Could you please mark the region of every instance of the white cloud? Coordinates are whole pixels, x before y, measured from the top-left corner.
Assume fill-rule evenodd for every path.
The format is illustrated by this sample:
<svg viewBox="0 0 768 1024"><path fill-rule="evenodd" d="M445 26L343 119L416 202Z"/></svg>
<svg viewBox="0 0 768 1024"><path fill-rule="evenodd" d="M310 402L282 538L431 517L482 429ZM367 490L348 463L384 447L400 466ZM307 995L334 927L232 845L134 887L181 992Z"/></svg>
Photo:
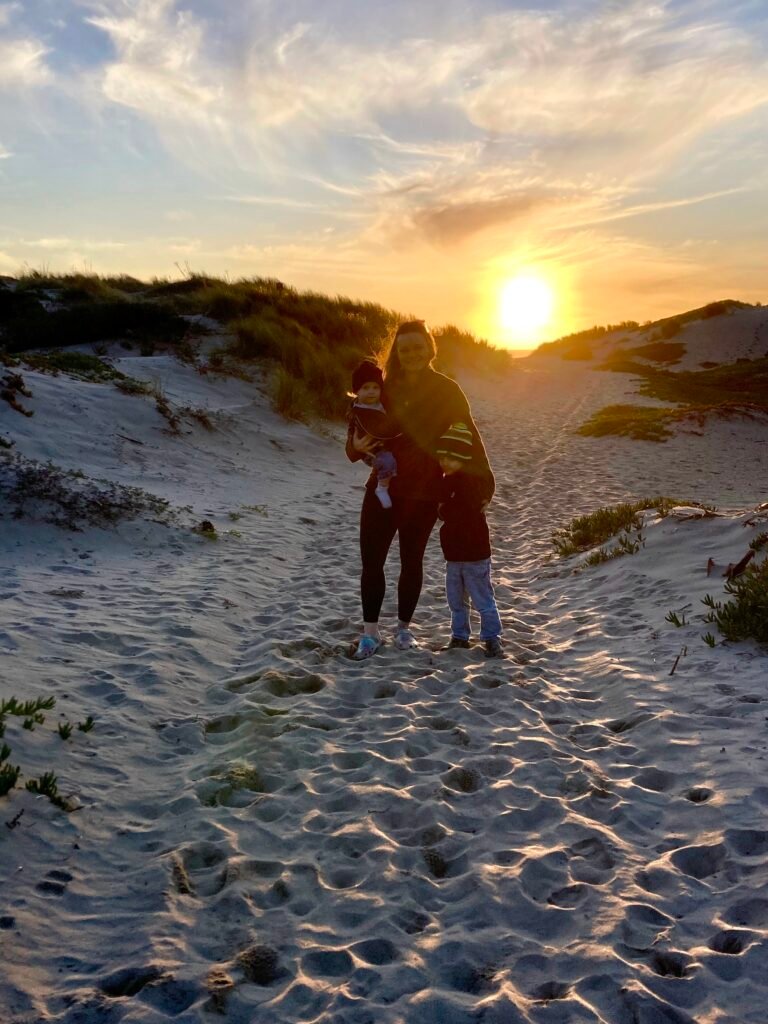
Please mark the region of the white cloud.
<svg viewBox="0 0 768 1024"><path fill-rule="evenodd" d="M45 62L48 50L43 43L33 39L0 39L0 88L12 86L35 86L45 84L51 80L51 73Z"/></svg>
<svg viewBox="0 0 768 1024"><path fill-rule="evenodd" d="M768 68L764 54L736 22L711 16L712 7L633 0L627 4L599 3L542 11L516 9L486 15L478 2L461 17L432 18L432 37L407 32L418 16L408 19L399 5L381 9L381 24L364 39L354 25L323 20L323 10L297 1L294 20L275 4L244 5L239 26L223 46L215 23L178 9L174 0L101 0L89 21L109 35L117 55L104 69L100 86L108 100L129 107L160 127L164 141L181 158L217 178L236 169L279 184L280 198L240 195L235 201L313 211L305 186L312 180L337 193L343 206L367 211L375 239L388 221L391 237L420 232L434 243L451 245L501 222L539 222L570 208L602 217L621 216L620 206L640 184L655 181L678 155L713 128L768 102Z"/></svg>
<svg viewBox="0 0 768 1024"><path fill-rule="evenodd" d="M24 239L19 241L22 246L46 250L59 251L76 249L96 252L125 249L127 243L107 240L73 239L65 237L42 237L35 239Z"/></svg>
<svg viewBox="0 0 768 1024"><path fill-rule="evenodd" d="M103 94L110 100L142 112L153 120L190 122L205 121L222 93L221 87L205 76L206 63L202 56L204 25L191 14L174 10L174 0L138 0L132 5L104 3L97 6L101 13L86 20L109 35L118 53L118 58L105 67L102 80Z"/></svg>

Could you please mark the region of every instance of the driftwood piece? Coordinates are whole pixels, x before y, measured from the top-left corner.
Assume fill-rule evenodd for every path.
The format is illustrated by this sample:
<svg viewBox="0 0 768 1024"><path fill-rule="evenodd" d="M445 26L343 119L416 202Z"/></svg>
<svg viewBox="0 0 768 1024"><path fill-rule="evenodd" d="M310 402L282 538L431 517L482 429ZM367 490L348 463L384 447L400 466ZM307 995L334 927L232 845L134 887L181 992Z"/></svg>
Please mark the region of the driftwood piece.
<svg viewBox="0 0 768 1024"><path fill-rule="evenodd" d="M727 566L723 576L730 580L738 577L744 572L751 561L755 556L755 551L750 549L740 561L736 563L731 563Z"/></svg>

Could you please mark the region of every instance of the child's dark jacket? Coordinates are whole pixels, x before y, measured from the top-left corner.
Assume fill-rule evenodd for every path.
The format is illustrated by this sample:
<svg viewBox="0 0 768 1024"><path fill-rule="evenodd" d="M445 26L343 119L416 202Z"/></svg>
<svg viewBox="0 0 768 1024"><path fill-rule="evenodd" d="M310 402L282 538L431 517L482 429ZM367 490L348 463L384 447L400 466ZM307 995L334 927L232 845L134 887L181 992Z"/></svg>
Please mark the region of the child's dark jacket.
<svg viewBox="0 0 768 1024"><path fill-rule="evenodd" d="M390 441L400 435L400 429L391 415L387 413L383 406L368 406L353 402L348 412L348 432L350 436L356 429L362 434L368 434L381 443Z"/></svg>
<svg viewBox="0 0 768 1024"><path fill-rule="evenodd" d="M439 515L444 521L440 531L440 542L446 560L459 562L484 560L491 557L491 550L488 524L481 506L487 499L487 491L482 480L463 471L443 477Z"/></svg>

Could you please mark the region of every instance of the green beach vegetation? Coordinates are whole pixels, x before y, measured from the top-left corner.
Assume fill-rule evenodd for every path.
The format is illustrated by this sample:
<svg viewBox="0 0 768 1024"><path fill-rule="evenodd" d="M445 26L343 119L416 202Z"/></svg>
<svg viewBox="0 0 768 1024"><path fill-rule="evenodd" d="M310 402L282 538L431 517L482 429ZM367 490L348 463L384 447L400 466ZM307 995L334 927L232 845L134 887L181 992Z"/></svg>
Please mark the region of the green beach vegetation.
<svg viewBox="0 0 768 1024"><path fill-rule="evenodd" d="M362 358L381 358L396 324L411 317L372 303L295 289L275 279L256 277L233 281L189 272L183 279L142 281L124 275L64 274L31 271L19 277L13 288L0 287L0 358L18 358L94 379L106 379L108 371L95 366L96 360L72 353L65 357L60 350L76 345L91 344L98 350L114 340L149 356L162 346L188 362L196 362L190 339L212 329L209 321L216 321L228 339L210 356L205 372L247 374L250 365L268 368L273 405L286 418L343 418L351 370ZM449 373L465 370L497 375L508 372L513 361L509 353L451 324L434 330L438 346L437 369Z"/></svg>

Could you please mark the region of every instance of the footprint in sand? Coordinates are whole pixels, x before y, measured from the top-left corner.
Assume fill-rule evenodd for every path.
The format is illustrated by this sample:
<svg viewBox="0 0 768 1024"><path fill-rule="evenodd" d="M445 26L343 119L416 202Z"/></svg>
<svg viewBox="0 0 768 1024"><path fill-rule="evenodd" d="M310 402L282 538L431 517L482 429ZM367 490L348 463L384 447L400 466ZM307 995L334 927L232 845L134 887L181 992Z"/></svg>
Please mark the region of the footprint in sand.
<svg viewBox="0 0 768 1024"><path fill-rule="evenodd" d="M724 837L726 842L739 857L748 858L763 858L768 856L768 831L744 829L731 829L726 831Z"/></svg>
<svg viewBox="0 0 768 1024"><path fill-rule="evenodd" d="M649 767L644 769L632 778L632 781L641 788L654 792L665 792L673 787L676 781L676 777L670 772L660 770L654 767Z"/></svg>
<svg viewBox="0 0 768 1024"><path fill-rule="evenodd" d="M567 983L551 980L540 985L530 993L531 998L538 1002L549 1002L559 1000L567 999L571 992L571 986Z"/></svg>
<svg viewBox="0 0 768 1024"><path fill-rule="evenodd" d="M709 941L708 946L711 950L723 954L735 956L745 952L758 937L755 933L744 930L725 929L715 934Z"/></svg>
<svg viewBox="0 0 768 1024"><path fill-rule="evenodd" d="M662 935L666 935L675 924L674 920L651 906L642 904L632 904L627 908L621 928L621 933L624 944L632 949L641 950L650 949L659 939Z"/></svg>
<svg viewBox="0 0 768 1024"><path fill-rule="evenodd" d="M704 803L709 801L714 794L712 790L706 787L693 787L684 793L685 798L694 803Z"/></svg>
<svg viewBox="0 0 768 1024"><path fill-rule="evenodd" d="M768 928L768 899L761 897L755 897L736 902L729 908L723 916L723 920L731 925L760 928Z"/></svg>
<svg viewBox="0 0 768 1024"><path fill-rule="evenodd" d="M171 855L171 873L176 890L183 895L194 895L209 896L220 892L226 883L226 869L227 853L216 844L201 842L181 848Z"/></svg>
<svg viewBox="0 0 768 1024"><path fill-rule="evenodd" d="M725 869L727 865L727 849L723 843L717 844L693 846L680 848L671 853L669 859L676 868L684 874L697 879L702 880L716 875Z"/></svg>
<svg viewBox="0 0 768 1024"><path fill-rule="evenodd" d="M74 878L67 870L55 869L50 871L46 874L45 879L38 883L35 887L37 891L49 896L60 896L64 895L68 884Z"/></svg>
<svg viewBox="0 0 768 1024"><path fill-rule="evenodd" d="M614 874L615 860L606 841L598 836L594 836L574 843L569 849L572 858L569 865L571 877L576 881L594 884L601 884L610 879Z"/></svg>
<svg viewBox="0 0 768 1024"><path fill-rule="evenodd" d="M652 971L661 977L686 978L691 974L696 965L694 959L688 954L676 951L653 951L649 957L648 964Z"/></svg>
<svg viewBox="0 0 768 1024"><path fill-rule="evenodd" d="M574 909L582 904L587 897L590 891L589 887L584 884L573 884L556 890L548 896L547 902L552 905L564 909Z"/></svg>

